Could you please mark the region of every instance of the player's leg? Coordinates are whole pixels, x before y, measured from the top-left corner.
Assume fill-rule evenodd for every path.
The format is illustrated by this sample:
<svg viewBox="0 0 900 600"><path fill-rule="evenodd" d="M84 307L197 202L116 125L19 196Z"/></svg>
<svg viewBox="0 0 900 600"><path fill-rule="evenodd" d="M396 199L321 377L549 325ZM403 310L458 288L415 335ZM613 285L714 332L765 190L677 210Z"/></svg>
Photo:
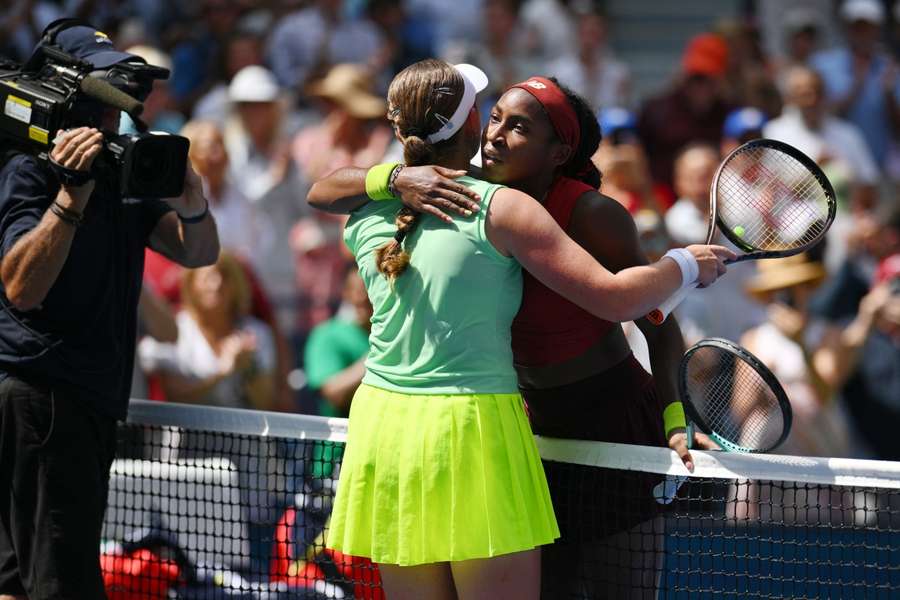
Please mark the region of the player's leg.
<svg viewBox="0 0 900 600"><path fill-rule="evenodd" d="M456 594L449 564L445 562L403 567L390 564L379 564L379 569L384 590L388 600L416 600L425 598L437 600L456 600Z"/></svg>
<svg viewBox="0 0 900 600"><path fill-rule="evenodd" d="M540 557L541 549L536 549L508 554L486 559L476 559L451 563L452 576L459 600L538 600L540 593Z"/></svg>

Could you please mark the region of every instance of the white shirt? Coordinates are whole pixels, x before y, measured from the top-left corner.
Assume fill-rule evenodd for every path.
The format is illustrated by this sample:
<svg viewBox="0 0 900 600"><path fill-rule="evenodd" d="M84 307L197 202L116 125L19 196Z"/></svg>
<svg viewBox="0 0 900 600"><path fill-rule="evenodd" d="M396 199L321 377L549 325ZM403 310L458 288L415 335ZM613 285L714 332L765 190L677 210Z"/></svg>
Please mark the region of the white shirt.
<svg viewBox="0 0 900 600"><path fill-rule="evenodd" d="M349 63L366 63L378 55L383 45L382 36L373 23L367 19L353 20L342 20L334 24L328 22L316 6L299 10L280 19L269 37L268 56L272 70L281 85L291 90L305 83L320 56L330 64Z"/></svg>
<svg viewBox="0 0 900 600"><path fill-rule="evenodd" d="M143 369L147 372L161 371L172 373L196 380L206 379L220 373L220 360L204 336L195 320L186 311L182 311L175 317L178 328L178 340L174 343L163 343L146 336L138 345L138 358ZM256 338L256 350L255 359L259 369L264 372L272 372L275 367L275 348L274 339L270 329L266 324L252 317L244 317L236 329L253 333ZM234 373L217 384L202 401L207 405L244 408L248 407L242 393L242 374Z"/></svg>
<svg viewBox="0 0 900 600"><path fill-rule="evenodd" d="M595 74L588 73L581 61L575 55L567 55L551 63L548 73L554 76L564 85L570 88L583 97L596 109L629 105L628 93L629 89L630 73L628 67L609 53L605 53L597 57L597 65Z"/></svg>
<svg viewBox="0 0 900 600"><path fill-rule="evenodd" d="M255 251L259 248L260 241L268 238L264 220L256 214L256 207L252 205L244 194L229 179L225 183L221 197L213 198L204 180L204 196L210 200L209 209L215 219L221 245L225 248L249 260L253 259Z"/></svg>
<svg viewBox="0 0 900 600"><path fill-rule="evenodd" d="M677 201L665 214L665 225L670 237L679 244L684 245L704 243L708 234L708 214L700 211L692 201L682 198Z"/></svg>
<svg viewBox="0 0 900 600"><path fill-rule="evenodd" d="M522 6L520 14L523 22L540 36L540 46L538 50L543 60L551 60L575 51L577 36L577 27L569 11L557 0L527 0ZM568 85L567 81L560 78L563 83Z"/></svg>
<svg viewBox="0 0 900 600"><path fill-rule="evenodd" d="M859 129L850 122L831 116L826 116L818 130L810 129L802 118L799 110L794 107L786 106L781 116L769 122L763 129L764 137L785 142L795 147L815 161L826 155L845 164L854 183L867 184L877 184L879 180L879 170Z"/></svg>

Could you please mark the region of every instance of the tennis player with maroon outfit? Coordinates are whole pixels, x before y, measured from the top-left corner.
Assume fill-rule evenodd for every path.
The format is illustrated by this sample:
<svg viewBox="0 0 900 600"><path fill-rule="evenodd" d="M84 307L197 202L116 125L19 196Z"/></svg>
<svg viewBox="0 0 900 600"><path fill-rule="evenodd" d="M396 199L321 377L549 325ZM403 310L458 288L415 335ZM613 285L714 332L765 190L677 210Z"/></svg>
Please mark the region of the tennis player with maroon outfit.
<svg viewBox="0 0 900 600"><path fill-rule="evenodd" d="M684 346L678 324L671 318L658 328L643 320L637 323L648 341L655 380L636 362L620 326L595 318L539 283L525 271L522 305L512 327L514 355L521 389L527 403L533 430L543 436L673 447L692 469L683 428L664 427L663 408L678 401L674 374ZM492 110L482 141L483 178L519 189L539 199L558 224L576 241L612 272L649 261L641 251L635 226L628 212L617 202L597 192L601 177L590 160L599 145L600 133L594 114L585 102L550 79L535 77L510 88ZM602 470L544 462L562 536L553 546L544 548L542 584L545 598L580 597L602 598L655 597L662 530L651 491L656 482L644 476L625 476ZM571 149L568 160L559 167L550 159L554 141ZM395 186L400 193L414 187L416 172L402 173Z"/></svg>

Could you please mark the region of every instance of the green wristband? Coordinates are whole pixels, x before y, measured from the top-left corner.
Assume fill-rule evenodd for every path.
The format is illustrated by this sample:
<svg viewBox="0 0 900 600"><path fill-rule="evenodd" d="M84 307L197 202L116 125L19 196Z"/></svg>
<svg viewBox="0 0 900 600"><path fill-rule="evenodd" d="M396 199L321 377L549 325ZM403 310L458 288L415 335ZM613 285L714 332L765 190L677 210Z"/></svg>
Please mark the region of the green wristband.
<svg viewBox="0 0 900 600"><path fill-rule="evenodd" d="M390 193L389 189L390 177L393 171L400 163L385 163L376 165L369 169L366 175L365 183L367 196L374 201L390 200L395 199L394 195Z"/></svg>
<svg viewBox="0 0 900 600"><path fill-rule="evenodd" d="M666 437L667 439L669 436L671 431L678 428L686 428L686 420L683 405L680 401L676 401L669 404L665 409L663 413L664 428Z"/></svg>

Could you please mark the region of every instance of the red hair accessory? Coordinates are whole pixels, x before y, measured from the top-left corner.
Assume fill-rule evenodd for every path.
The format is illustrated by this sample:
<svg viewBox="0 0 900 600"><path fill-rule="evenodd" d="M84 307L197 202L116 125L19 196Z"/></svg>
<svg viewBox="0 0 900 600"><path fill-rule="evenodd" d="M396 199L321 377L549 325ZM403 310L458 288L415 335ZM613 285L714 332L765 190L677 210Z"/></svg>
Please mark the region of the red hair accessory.
<svg viewBox="0 0 900 600"><path fill-rule="evenodd" d="M571 146L574 152L578 147L580 140L580 127L576 112L569 102L564 92L552 81L543 77L532 77L525 81L511 86L511 88L519 88L529 93L540 102L548 116L558 137L562 142Z"/></svg>

